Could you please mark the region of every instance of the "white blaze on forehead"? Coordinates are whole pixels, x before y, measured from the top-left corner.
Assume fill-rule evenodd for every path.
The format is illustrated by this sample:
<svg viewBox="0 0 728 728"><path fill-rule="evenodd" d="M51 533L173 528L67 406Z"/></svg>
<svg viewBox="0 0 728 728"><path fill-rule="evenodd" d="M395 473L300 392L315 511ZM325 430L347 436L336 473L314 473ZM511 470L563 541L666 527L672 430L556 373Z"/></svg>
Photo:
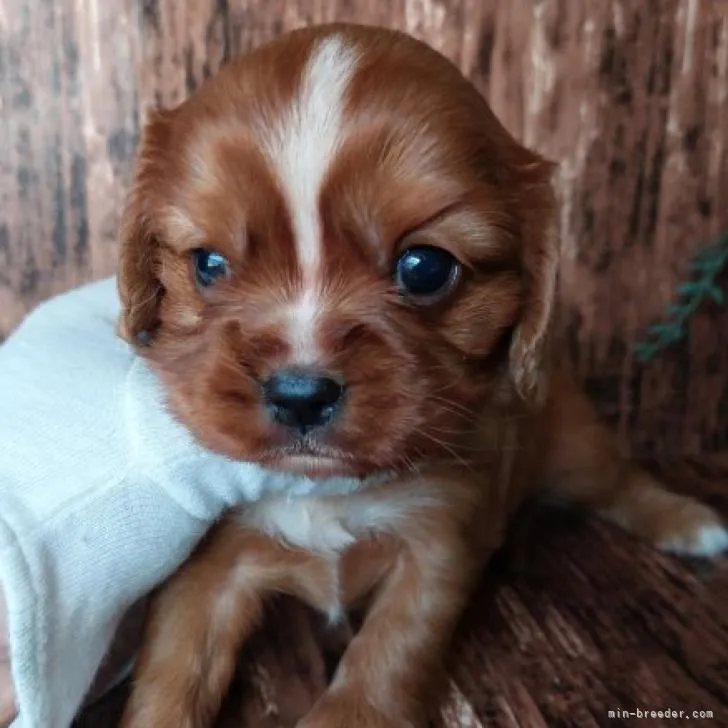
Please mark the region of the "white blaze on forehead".
<svg viewBox="0 0 728 728"><path fill-rule="evenodd" d="M288 112L283 119L273 156L273 160L282 182L291 213L299 262L305 274L315 273L321 256L321 224L318 202L323 182L341 139L344 98L356 66L357 56L341 37L334 35L324 39L314 48L303 72L300 88Z"/></svg>
<svg viewBox="0 0 728 728"><path fill-rule="evenodd" d="M315 342L315 336L316 322L320 311L321 303L317 291L312 287L305 287L300 296L291 306L287 317L288 339L291 346L293 363L302 366L314 366L317 362L317 354Z"/></svg>
<svg viewBox="0 0 728 728"><path fill-rule="evenodd" d="M315 358L314 336L321 289L322 232L319 202L322 185L342 138L343 116L346 92L356 69L358 56L340 35L333 35L325 38L315 45L303 71L300 87L288 110L281 119L278 128L267 135L267 150L280 181L291 217L298 263L302 273L303 287L299 297L291 306L288 322L290 336L299 364Z"/></svg>

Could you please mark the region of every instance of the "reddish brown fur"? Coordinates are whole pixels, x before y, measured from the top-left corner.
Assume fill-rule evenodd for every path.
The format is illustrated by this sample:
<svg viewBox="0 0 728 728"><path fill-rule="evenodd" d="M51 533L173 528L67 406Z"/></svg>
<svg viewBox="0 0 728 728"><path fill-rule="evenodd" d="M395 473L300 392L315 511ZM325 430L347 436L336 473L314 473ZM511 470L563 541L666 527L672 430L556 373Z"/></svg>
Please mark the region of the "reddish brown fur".
<svg viewBox="0 0 728 728"><path fill-rule="evenodd" d="M295 97L312 44L336 31L361 57L346 100L344 137L320 193L326 293L317 343L327 368L343 375L352 391L340 420L307 444L311 452L335 455L335 472L363 476L388 468L398 476L361 494L310 497L312 506L345 523L377 505L380 513L362 525L351 548L336 553L285 545L238 514L217 528L157 598L124 726L209 726L227 687L238 646L257 625L266 593L289 592L326 611L365 600L371 604L363 628L348 649L330 689L299 725L303 728L368 728L421 725L433 701L442 654L477 573L500 543L510 516L527 495L544 485L573 501L586 503L655 543L680 536L687 542L717 520L708 508L668 493L625 459L586 401L560 369L549 345L558 255L550 164L515 142L454 67L429 48L402 35L383 30L338 26L299 31L233 62L178 110L157 115L148 126L123 227L119 284L124 306L122 329L161 374L177 416L212 450L285 468L288 437L269 422L261 405L257 381L287 361L291 351L274 312L303 285L294 251L292 222L281 187L258 149L255 124L274 120ZM464 274L452 296L429 308L414 306L397 296L390 277L395 253L417 242L445 247L463 262ZM202 296L192 280L188 251L200 245L213 246L231 261L233 276Z"/></svg>

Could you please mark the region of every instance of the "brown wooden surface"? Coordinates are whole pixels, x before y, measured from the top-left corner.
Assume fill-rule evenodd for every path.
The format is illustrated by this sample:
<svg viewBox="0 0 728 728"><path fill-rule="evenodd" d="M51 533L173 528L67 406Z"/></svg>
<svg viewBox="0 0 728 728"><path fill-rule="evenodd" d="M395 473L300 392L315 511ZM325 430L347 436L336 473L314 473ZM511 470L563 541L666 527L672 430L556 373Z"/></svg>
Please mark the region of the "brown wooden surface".
<svg viewBox="0 0 728 728"><path fill-rule="evenodd" d="M395 25L427 40L457 62L487 96L504 122L519 138L561 162L564 297L568 346L578 351L579 370L602 408L639 447L667 452L694 452L728 446L728 309L706 309L692 325L688 342L646 367L635 366L630 348L649 322L663 313L696 245L728 227L728 0L391 0L2 0L0 7L0 337L36 302L52 293L114 271L115 232L142 114L150 104L175 104L229 56L295 26L319 21L344 20Z"/></svg>
<svg viewBox="0 0 728 728"><path fill-rule="evenodd" d="M438 728L580 728L624 726L728 726L728 558L715 565L699 562L688 564L656 552L615 528L574 515L543 508L509 555L488 571L465 617L450 658L451 696ZM218 728L291 728L325 686L337 648L336 639L304 608L287 601L272 611L266 627L241 657L241 667ZM676 489L696 494L728 514L728 455L700 461L674 463L657 468ZM610 720L608 710L713 710L713 720ZM125 685L87 714L76 728L114 728L127 690Z"/></svg>

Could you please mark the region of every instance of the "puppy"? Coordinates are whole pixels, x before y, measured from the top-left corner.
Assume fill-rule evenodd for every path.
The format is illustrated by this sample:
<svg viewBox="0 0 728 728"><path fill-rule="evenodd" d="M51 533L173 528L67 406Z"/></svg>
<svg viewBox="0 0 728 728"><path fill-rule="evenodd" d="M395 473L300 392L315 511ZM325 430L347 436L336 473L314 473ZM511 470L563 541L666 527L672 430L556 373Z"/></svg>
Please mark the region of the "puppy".
<svg viewBox="0 0 728 728"><path fill-rule="evenodd" d="M298 31L233 60L176 110L157 113L147 126L122 230L119 283L123 306L122 332L159 373L175 416L208 448L232 458L300 475L300 489L281 497L268 497L228 515L155 598L124 728L203 728L212 724L232 675L239 647L259 625L266 596L281 592L300 598L337 620L353 605L367 608L363 626L346 651L329 689L298 725L302 728L421 727L437 700L442 655L478 574L499 544L513 511L538 488L587 506L661 548L683 554L712 555L727 546L727 534L713 510L669 492L626 460L569 378L551 336L559 248L551 164L515 142L451 62L403 33L340 24Z"/></svg>

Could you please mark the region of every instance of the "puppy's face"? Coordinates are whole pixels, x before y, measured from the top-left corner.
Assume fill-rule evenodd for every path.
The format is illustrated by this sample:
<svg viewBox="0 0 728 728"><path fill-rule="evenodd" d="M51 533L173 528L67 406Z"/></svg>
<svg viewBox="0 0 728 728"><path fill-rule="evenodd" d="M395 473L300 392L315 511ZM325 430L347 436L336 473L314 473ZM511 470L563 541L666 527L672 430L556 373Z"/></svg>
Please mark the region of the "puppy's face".
<svg viewBox="0 0 728 728"><path fill-rule="evenodd" d="M473 451L468 441L481 411L494 399L518 394L527 401L537 398L556 267L555 246L549 231L553 205L549 183L550 165L516 143L499 124L477 93L443 57L409 37L383 30L337 26L297 32L230 63L177 110L156 115L146 128L133 189L123 223L119 281L124 308L123 329L162 375L175 413L204 444L227 455L313 476L340 474L364 476L384 470L420 468L433 461L467 461Z"/></svg>

